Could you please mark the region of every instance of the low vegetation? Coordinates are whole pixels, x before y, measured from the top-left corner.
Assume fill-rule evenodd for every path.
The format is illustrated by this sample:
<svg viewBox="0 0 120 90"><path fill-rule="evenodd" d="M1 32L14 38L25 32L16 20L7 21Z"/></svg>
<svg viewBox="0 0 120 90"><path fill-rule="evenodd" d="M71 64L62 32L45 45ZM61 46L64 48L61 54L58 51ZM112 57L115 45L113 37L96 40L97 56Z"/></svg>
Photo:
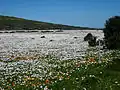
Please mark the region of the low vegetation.
<svg viewBox="0 0 120 90"><path fill-rule="evenodd" d="M120 51L112 51L107 53L101 53L100 62L99 61L98 55L96 52L98 51L95 49L91 49L87 51L85 56L82 60L78 59L72 60L60 60L53 56L49 55L41 57L40 56L38 60L26 61L19 61L19 59L16 60L12 62L2 62L5 63L1 65L0 68L0 78L1 78L0 82L0 86L2 89L9 90L13 89L14 90L97 90L119 90L120 88L120 76L119 78L120 73L119 71L120 65L119 67L120 61Z"/></svg>
<svg viewBox="0 0 120 90"><path fill-rule="evenodd" d="M87 30L91 29L92 30L96 30L97 28L82 27L73 26L58 24L48 23L39 21L29 20L21 18L14 17L8 16L4 16L0 15L0 30L48 30L53 29L54 31L54 29L69 30L82 30L80 29L84 30L87 29Z"/></svg>

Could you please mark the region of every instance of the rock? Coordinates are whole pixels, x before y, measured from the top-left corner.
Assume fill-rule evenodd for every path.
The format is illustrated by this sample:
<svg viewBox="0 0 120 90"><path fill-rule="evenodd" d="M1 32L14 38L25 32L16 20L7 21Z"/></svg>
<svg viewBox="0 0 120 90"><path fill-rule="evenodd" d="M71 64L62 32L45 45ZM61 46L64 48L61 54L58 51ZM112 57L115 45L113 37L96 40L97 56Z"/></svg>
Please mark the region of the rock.
<svg viewBox="0 0 120 90"><path fill-rule="evenodd" d="M74 37L76 39L79 37Z"/></svg>
<svg viewBox="0 0 120 90"><path fill-rule="evenodd" d="M93 46L92 47L96 46L96 37L93 36L88 42L89 46Z"/></svg>
<svg viewBox="0 0 120 90"><path fill-rule="evenodd" d="M84 37L84 41L88 41L93 38L93 35L90 33L89 33Z"/></svg>
<svg viewBox="0 0 120 90"><path fill-rule="evenodd" d="M104 40L98 40L96 43L96 45L99 45L99 41L100 42L100 46L103 46L104 44Z"/></svg>
<svg viewBox="0 0 120 90"><path fill-rule="evenodd" d="M104 45L103 48L104 50L108 48Z"/></svg>
<svg viewBox="0 0 120 90"><path fill-rule="evenodd" d="M50 40L50 42L51 42L55 40Z"/></svg>
<svg viewBox="0 0 120 90"><path fill-rule="evenodd" d="M41 38L45 38L45 36L41 36Z"/></svg>
<svg viewBox="0 0 120 90"><path fill-rule="evenodd" d="M82 51L76 51L78 53Z"/></svg>
<svg viewBox="0 0 120 90"><path fill-rule="evenodd" d="M15 33L15 31L11 31L10 33Z"/></svg>
<svg viewBox="0 0 120 90"><path fill-rule="evenodd" d="M34 39L36 38L32 38L30 39Z"/></svg>

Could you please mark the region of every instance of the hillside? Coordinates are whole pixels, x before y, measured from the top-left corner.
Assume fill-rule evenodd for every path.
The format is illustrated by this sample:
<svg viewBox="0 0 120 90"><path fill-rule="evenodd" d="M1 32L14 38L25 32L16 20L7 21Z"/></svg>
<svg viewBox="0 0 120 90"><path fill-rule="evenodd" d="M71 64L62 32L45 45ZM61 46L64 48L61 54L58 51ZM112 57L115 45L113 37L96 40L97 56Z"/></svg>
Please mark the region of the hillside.
<svg viewBox="0 0 120 90"><path fill-rule="evenodd" d="M70 26L68 25L56 24L44 22L39 21L29 20L21 18L14 17L8 16L6 16L0 15L0 30L35 30L35 29L39 30L43 30L54 29L52 30L56 29L69 30L74 30L89 29L95 29L97 28L82 27Z"/></svg>

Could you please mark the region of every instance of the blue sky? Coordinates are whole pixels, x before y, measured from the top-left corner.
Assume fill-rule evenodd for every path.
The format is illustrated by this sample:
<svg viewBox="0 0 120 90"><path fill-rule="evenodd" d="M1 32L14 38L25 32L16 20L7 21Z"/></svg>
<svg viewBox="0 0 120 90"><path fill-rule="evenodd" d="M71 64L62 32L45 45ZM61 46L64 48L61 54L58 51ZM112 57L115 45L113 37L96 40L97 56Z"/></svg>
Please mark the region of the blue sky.
<svg viewBox="0 0 120 90"><path fill-rule="evenodd" d="M120 15L120 0L0 0L0 14L5 15L21 17L23 18L35 20L47 22L51 22L55 23L71 25L89 27L96 27L100 28L104 27L105 19L106 21L109 17L117 15Z"/></svg>

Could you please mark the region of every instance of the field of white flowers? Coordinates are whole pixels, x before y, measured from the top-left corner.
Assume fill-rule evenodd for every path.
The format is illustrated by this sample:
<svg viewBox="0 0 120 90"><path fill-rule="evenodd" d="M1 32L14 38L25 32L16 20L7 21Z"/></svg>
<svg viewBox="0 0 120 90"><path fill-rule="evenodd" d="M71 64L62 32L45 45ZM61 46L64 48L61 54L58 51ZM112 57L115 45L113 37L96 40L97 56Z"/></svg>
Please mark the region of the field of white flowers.
<svg viewBox="0 0 120 90"><path fill-rule="evenodd" d="M79 66L80 63L84 62L84 58L82 58L85 52L89 47L88 48L88 43L83 41L84 36L86 36L89 32L98 37L99 38L103 38L104 35L103 35L102 31L98 30L99 31L81 30L73 30L75 31L70 30L70 31L67 30L63 32L49 33L1 33L0 36L0 88L3 89L7 90L11 90L11 88L17 90L19 90L15 88L19 85L27 87L32 86L35 90L40 88L46 90L47 90L46 84L55 82L56 79L61 80L63 79L63 75L67 76L64 78L69 79L69 74L73 72L75 67L72 66L74 65ZM54 82L50 82L50 79L54 80ZM40 37L45 36L45 39Z"/></svg>
<svg viewBox="0 0 120 90"><path fill-rule="evenodd" d="M40 54L40 55L43 54L47 55L51 54L55 55L61 59L66 59L75 58L79 57L84 54L85 51L88 47L88 43L83 41L83 39L89 32L98 37L99 38L103 38L103 34L102 31L98 30L100 31L80 30L75 31L69 30L69 31L67 30L63 32L51 33L1 33L0 36L0 58L4 60L7 60L17 58L17 56L21 57L25 57L24 58L20 58L24 60L32 58L37 55ZM40 38L43 36L45 36L45 38Z"/></svg>

